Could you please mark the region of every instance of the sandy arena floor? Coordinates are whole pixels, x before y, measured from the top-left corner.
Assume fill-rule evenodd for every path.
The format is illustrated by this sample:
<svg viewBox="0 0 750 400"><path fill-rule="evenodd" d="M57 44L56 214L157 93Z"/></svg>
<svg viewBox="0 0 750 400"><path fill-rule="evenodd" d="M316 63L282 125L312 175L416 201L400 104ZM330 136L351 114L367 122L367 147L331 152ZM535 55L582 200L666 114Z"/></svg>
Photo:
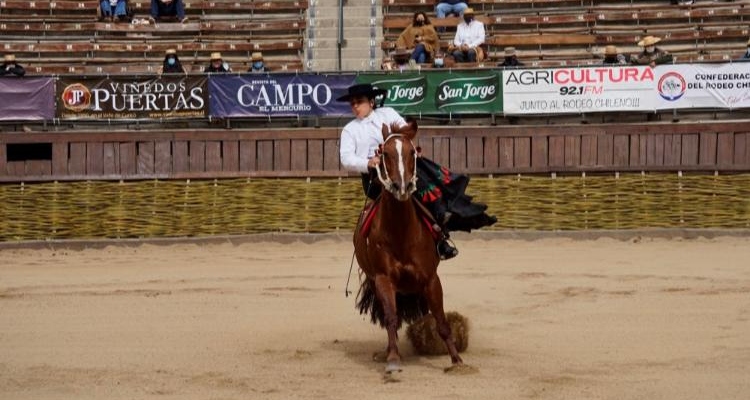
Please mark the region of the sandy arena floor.
<svg viewBox="0 0 750 400"><path fill-rule="evenodd" d="M371 361L371 354L385 345L386 334L356 314L353 297L343 297L352 246L348 241L330 239L314 244L295 243L191 244L121 246L81 250L0 249L0 399L202 399L609 399L712 400L747 399L750 388L750 238L726 237L714 239L575 240L560 238L533 240L460 240L461 256L440 266L448 310L457 310L470 318L473 327L468 351L462 355L476 374L444 374L449 357L416 357L403 334L401 344L405 369L394 384L383 379L382 364Z"/></svg>

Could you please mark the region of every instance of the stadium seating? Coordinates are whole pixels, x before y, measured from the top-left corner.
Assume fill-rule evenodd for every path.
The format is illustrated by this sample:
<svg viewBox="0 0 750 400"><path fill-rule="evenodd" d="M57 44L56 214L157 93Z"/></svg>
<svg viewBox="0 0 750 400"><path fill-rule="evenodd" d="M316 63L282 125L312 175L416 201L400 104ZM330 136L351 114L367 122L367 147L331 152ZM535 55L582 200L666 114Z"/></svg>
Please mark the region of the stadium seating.
<svg viewBox="0 0 750 400"><path fill-rule="evenodd" d="M155 25L103 22L97 21L98 0L66 0L46 1L4 0L0 4L0 33L3 37L2 52L13 52L29 72L40 74L89 73L149 73L157 71L162 62L166 48L175 48L184 66L191 71L201 71L208 62L210 53L219 51L235 72L247 71L251 52L262 51L267 65L272 70L302 70L303 41L306 24L305 13L307 1L282 0L261 2L216 0L210 1L184 0L189 23L159 23ZM138 20L149 17L150 0L130 0L129 5Z"/></svg>
<svg viewBox="0 0 750 400"><path fill-rule="evenodd" d="M485 24L490 60L501 60L504 46L516 47L520 59L529 66L586 65L598 63L606 45L616 45L624 54L634 54L641 50L636 44L643 36L652 35L664 38L659 46L673 53L677 62L695 62L733 59L742 54L749 35L747 21L750 17L750 1L698 1L691 5L676 6L665 1L603 0L479 0L469 2ZM434 17L433 5L423 0L384 0L384 41L381 47L386 53L392 50L399 34L409 23L412 12L423 11ZM452 38L458 21L455 17L439 20L432 18L434 25L448 27L440 37L445 47Z"/></svg>

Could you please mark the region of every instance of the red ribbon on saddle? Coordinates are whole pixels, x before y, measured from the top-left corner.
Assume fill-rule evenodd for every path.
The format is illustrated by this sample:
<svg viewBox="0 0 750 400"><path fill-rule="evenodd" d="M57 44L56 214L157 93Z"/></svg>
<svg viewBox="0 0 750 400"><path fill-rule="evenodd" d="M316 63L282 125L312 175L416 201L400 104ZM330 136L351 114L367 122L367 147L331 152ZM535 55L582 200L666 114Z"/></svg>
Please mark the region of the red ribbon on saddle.
<svg viewBox="0 0 750 400"><path fill-rule="evenodd" d="M367 237L373 221L374 217L377 213L379 209L379 201L374 201L367 206L363 212L365 213L364 220L361 225L360 233L363 237ZM440 237L439 233L433 227L432 223L428 217L424 215L424 211L419 207L417 207L417 211L420 215L421 219L429 231L432 237L436 240Z"/></svg>

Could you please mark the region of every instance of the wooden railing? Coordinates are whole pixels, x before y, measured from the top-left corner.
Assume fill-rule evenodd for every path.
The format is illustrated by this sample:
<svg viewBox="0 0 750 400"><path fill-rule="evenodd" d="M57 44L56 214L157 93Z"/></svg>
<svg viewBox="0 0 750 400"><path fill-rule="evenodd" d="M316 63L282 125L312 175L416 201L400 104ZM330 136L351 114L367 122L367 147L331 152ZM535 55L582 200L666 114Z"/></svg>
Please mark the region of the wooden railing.
<svg viewBox="0 0 750 400"><path fill-rule="evenodd" d="M317 177L350 175L339 165L338 140L341 130L333 128L315 129L152 131L137 131L0 134L0 181L34 181L104 179L271 177ZM750 126L745 120L707 123L656 123L544 126L477 126L425 127L420 129L417 144L425 155L456 171L474 174L497 174L569 172L662 171L750 171ZM36 143L51 147L50 159L20 160L7 150L20 143Z"/></svg>

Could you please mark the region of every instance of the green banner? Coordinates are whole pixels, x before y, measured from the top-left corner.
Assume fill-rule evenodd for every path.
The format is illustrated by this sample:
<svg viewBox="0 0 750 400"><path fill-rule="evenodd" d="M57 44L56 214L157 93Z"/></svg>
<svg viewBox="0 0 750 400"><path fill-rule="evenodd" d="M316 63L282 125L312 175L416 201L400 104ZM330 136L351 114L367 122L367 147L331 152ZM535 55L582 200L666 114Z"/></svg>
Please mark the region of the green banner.
<svg viewBox="0 0 750 400"><path fill-rule="evenodd" d="M384 105L392 107L404 115L433 114L443 114L502 113L503 108L501 78L501 72L497 71L429 71L424 72L385 74L365 74L357 75L356 83L371 83L379 88L388 90L385 100Z"/></svg>

